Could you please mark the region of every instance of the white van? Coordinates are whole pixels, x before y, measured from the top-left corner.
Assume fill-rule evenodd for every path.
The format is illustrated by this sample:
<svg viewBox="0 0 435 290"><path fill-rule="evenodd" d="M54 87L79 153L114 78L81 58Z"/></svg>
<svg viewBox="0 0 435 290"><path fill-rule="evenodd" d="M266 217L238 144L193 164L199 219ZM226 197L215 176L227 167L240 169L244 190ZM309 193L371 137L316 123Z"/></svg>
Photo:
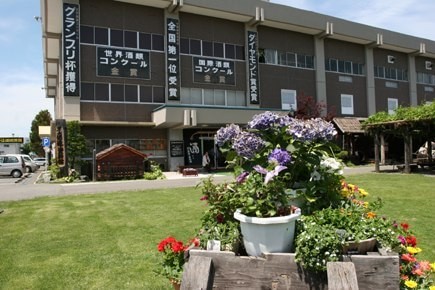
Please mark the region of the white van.
<svg viewBox="0 0 435 290"><path fill-rule="evenodd" d="M19 155L0 155L0 175L8 175L17 178L21 177L26 171L26 165L24 159Z"/></svg>

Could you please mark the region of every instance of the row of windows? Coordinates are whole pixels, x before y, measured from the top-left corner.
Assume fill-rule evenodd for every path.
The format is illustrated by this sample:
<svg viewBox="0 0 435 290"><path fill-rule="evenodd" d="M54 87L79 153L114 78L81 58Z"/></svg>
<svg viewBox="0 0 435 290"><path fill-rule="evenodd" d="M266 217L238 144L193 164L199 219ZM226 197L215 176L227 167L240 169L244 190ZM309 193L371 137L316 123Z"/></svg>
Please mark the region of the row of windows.
<svg viewBox="0 0 435 290"><path fill-rule="evenodd" d="M123 47L138 49L154 50L159 51L164 51L164 39L162 34L154 34L125 30L80 25L80 39L81 43L104 45Z"/></svg>
<svg viewBox="0 0 435 290"><path fill-rule="evenodd" d="M180 53L186 54L197 55L230 59L245 60L244 51L244 46L227 43L207 41L203 40L184 38L180 38Z"/></svg>
<svg viewBox="0 0 435 290"><path fill-rule="evenodd" d="M135 149L144 153L149 153L150 151L159 154L153 154L154 156L164 154L167 148L167 139L86 139L86 145L91 153L96 148L96 153L100 152L116 144L125 144Z"/></svg>
<svg viewBox="0 0 435 290"><path fill-rule="evenodd" d="M378 66L374 66L374 76L378 78L390 79L394 80L403 81L407 81L408 79L408 74L407 70L388 67Z"/></svg>
<svg viewBox="0 0 435 290"><path fill-rule="evenodd" d="M81 100L90 101L115 102L150 103L165 103L165 96L164 87L158 86L148 86L136 85L120 84L98 83L81 82Z"/></svg>
<svg viewBox="0 0 435 290"><path fill-rule="evenodd" d="M314 68L314 56L301 54L297 54L292 52L288 52L280 51L273 49L259 49L259 62L262 63L280 65L293 67L304 68Z"/></svg>
<svg viewBox="0 0 435 290"><path fill-rule="evenodd" d="M332 58L330 58L325 60L325 67L326 71L337 72L349 74L359 75L363 75L365 74L364 69L364 65L362 64L350 61L339 60Z"/></svg>
<svg viewBox="0 0 435 290"><path fill-rule="evenodd" d="M244 91L221 90L217 89L211 89L189 88L181 88L181 103L184 104L209 105L222 106L246 106L246 95Z"/></svg>
<svg viewBox="0 0 435 290"><path fill-rule="evenodd" d="M435 75L426 73L418 72L417 73L417 82L423 84L428 84L435 85Z"/></svg>

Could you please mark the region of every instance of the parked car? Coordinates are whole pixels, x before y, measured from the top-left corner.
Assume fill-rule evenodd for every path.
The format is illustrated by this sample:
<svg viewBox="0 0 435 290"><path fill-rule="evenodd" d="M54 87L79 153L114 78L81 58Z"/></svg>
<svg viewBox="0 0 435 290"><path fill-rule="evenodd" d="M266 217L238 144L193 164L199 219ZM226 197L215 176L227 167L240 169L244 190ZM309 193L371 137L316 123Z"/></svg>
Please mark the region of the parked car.
<svg viewBox="0 0 435 290"><path fill-rule="evenodd" d="M18 178L22 176L26 171L26 165L24 160L22 156L18 155L0 155L0 175L9 175L15 178Z"/></svg>
<svg viewBox="0 0 435 290"><path fill-rule="evenodd" d="M37 157L33 159L35 163L39 166L45 166L47 162L46 163L46 158L41 157Z"/></svg>
<svg viewBox="0 0 435 290"><path fill-rule="evenodd" d="M35 172L37 171L39 167L29 155L21 154L6 154L9 155L19 155L23 158L26 165L26 172L28 173Z"/></svg>

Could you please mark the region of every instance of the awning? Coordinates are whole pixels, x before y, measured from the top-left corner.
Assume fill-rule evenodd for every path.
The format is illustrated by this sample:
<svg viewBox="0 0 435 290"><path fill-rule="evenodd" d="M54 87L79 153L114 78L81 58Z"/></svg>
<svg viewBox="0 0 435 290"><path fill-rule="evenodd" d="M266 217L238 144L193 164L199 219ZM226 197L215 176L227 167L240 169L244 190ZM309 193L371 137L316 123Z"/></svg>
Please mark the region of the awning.
<svg viewBox="0 0 435 290"><path fill-rule="evenodd" d="M354 118L348 117L340 118L336 117L338 118L333 118L333 122L343 134L361 134L365 132L362 128L361 121L365 120L362 118Z"/></svg>

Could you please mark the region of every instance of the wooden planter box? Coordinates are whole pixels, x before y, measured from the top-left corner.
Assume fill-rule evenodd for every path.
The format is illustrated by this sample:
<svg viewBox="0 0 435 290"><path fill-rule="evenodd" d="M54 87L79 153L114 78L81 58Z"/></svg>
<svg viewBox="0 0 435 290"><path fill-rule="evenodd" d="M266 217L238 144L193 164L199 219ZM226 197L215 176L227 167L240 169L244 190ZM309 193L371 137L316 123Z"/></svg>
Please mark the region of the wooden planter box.
<svg viewBox="0 0 435 290"><path fill-rule="evenodd" d="M181 289L293 289L328 289L327 273L315 273L304 270L300 265L295 263L295 253L284 253L268 254L263 257L236 256L233 252L218 252L199 250L191 250L189 262L185 264ZM361 255L342 256L343 262L353 262L357 280L358 288L345 287L347 289L371 290L378 289L386 290L399 289L399 255L394 253L388 254L380 251Z"/></svg>

